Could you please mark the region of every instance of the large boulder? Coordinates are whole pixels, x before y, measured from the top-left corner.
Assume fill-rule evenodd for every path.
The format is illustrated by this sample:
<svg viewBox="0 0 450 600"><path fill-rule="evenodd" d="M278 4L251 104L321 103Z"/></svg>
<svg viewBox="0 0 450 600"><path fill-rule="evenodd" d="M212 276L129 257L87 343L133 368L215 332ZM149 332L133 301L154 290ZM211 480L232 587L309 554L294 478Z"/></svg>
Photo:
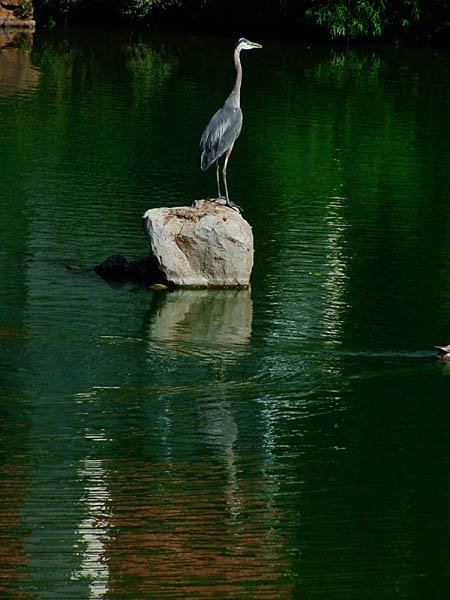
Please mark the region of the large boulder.
<svg viewBox="0 0 450 600"><path fill-rule="evenodd" d="M216 202L208 200L198 200L191 206L176 207L170 208L166 207L150 209L143 215L143 225L150 244L150 253L156 260L168 283L178 287L248 287L253 263L253 237L251 227L239 212Z"/></svg>

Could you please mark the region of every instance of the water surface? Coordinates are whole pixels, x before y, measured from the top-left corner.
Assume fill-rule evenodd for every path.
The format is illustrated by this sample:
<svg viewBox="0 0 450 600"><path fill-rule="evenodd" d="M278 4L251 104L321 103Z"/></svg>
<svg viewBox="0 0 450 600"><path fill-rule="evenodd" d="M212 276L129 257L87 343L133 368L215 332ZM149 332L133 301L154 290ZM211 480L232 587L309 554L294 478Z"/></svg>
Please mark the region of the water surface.
<svg viewBox="0 0 450 600"><path fill-rule="evenodd" d="M242 98L245 125L230 160L228 174L231 199L243 207L255 237L255 262L251 290L157 292L133 285L111 286L93 274L91 267L117 251L134 260L148 252L140 218L149 207L185 205L215 192L215 172L199 172L198 142L203 128L231 90L234 76L231 54L234 40L86 29L81 31L36 32L33 38L0 38L0 264L0 597L18 600L160 598L336 599L449 598L449 367L432 358L434 344L450 343L449 54L391 47L333 47L262 40L263 51L245 53Z"/></svg>

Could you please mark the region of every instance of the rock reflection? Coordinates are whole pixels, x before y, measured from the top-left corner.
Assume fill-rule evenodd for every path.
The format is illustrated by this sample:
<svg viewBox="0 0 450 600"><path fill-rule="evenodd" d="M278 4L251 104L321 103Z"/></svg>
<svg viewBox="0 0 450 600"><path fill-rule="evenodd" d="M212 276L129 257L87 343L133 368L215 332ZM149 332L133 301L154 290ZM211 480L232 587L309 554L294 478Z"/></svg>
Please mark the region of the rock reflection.
<svg viewBox="0 0 450 600"><path fill-rule="evenodd" d="M189 344L211 346L218 345L222 348L225 344L238 345L247 344L251 335L252 319L252 302L249 288L241 290L178 290L168 294L160 304L150 310L147 319L147 333L152 340L163 342L172 342L176 344Z"/></svg>
<svg viewBox="0 0 450 600"><path fill-rule="evenodd" d="M33 38L32 32L28 31L19 31L7 29L3 30L0 27L0 96L9 96L35 88L39 80L39 71L32 65L30 54Z"/></svg>

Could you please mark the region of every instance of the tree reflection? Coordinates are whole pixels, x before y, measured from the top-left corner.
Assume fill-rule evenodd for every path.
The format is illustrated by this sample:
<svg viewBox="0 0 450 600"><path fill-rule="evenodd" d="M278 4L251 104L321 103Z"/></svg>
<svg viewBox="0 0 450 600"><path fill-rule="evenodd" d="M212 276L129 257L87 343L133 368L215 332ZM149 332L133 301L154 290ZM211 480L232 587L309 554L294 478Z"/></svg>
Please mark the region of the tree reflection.
<svg viewBox="0 0 450 600"><path fill-rule="evenodd" d="M211 461L204 460L193 464L180 461L153 463L134 461L121 461L110 466L115 474L110 484L113 513L111 536L107 542L110 570L110 595L120 597L121 591L126 588L129 594L141 597L173 598L181 592L183 597L200 598L237 598L250 597L254 599L291 598L291 584L282 575L288 571L288 560L285 553L283 539L277 527L279 514L269 500L276 482L261 475L250 481L238 478L234 487L229 485L228 477L221 467Z"/></svg>

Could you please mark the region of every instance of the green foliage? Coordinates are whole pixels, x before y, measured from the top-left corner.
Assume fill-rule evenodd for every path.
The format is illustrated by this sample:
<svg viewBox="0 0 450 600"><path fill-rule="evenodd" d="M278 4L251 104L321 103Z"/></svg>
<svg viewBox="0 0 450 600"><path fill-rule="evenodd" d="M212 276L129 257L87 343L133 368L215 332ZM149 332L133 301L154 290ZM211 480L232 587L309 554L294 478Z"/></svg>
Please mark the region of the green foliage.
<svg viewBox="0 0 450 600"><path fill-rule="evenodd" d="M81 19L83 15L89 15L92 20L97 16L101 16L107 19L118 17L133 18L143 20L147 17L154 11L160 11L168 7L180 4L180 0L32 0L37 13L56 18L63 16L66 20L69 15L77 14Z"/></svg>
<svg viewBox="0 0 450 600"><path fill-rule="evenodd" d="M25 20L30 18L33 12L33 6L31 0L27 0L24 2L15 9L14 13L17 18Z"/></svg>
<svg viewBox="0 0 450 600"><path fill-rule="evenodd" d="M162 16L166 25L175 24L186 26L192 24L200 29L222 28L227 30L239 26L242 30L250 28L277 33L289 31L294 34L302 28L311 34L311 22L332 38L370 38L399 36L410 33L425 39L438 35L443 39L450 29L450 0L248 0L237 7L235 0L33 0L36 15L43 13L48 19L75 15L80 21L86 17L91 21L98 17L104 19L121 18L162 22Z"/></svg>
<svg viewBox="0 0 450 600"><path fill-rule="evenodd" d="M37 11L42 11L47 12L57 17L60 15L67 15L71 9L82 3L82 0L34 0L34 5Z"/></svg>
<svg viewBox="0 0 450 600"><path fill-rule="evenodd" d="M306 15L314 18L318 24L328 29L329 33L333 38L344 37L350 38L367 37L378 37L384 34L388 28L393 26L397 29L406 29L419 20L420 13L419 6L419 0L394 0L390 2L385 0L313 0L313 6L306 11Z"/></svg>
<svg viewBox="0 0 450 600"><path fill-rule="evenodd" d="M161 10L181 3L177 0L118 0L116 3L116 12L125 16L140 19L144 19L154 11L157 10Z"/></svg>

